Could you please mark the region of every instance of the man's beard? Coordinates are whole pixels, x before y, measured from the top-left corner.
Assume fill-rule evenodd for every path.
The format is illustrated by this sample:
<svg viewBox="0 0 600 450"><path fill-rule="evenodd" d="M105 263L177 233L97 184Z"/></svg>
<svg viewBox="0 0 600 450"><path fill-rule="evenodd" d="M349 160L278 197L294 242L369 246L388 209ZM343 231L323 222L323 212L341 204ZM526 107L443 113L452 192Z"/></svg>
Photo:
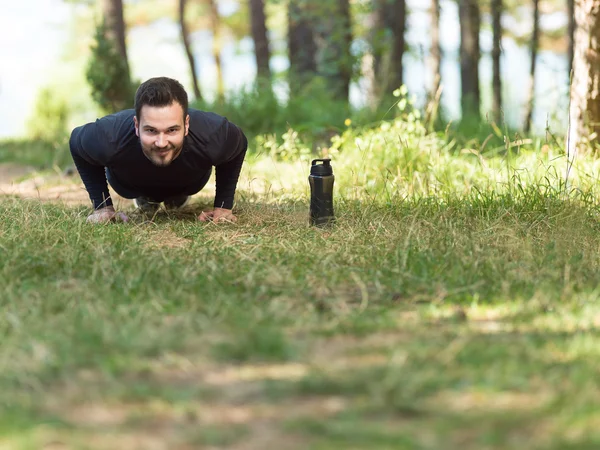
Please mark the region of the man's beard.
<svg viewBox="0 0 600 450"><path fill-rule="evenodd" d="M148 148L148 147L143 146L140 141L144 155L150 160L150 162L154 165L158 167L166 167L173 163L173 162L181 152L183 145L177 147L171 144L166 148L157 148L153 146ZM163 159L159 153L164 151L168 151L165 156L170 156L170 159Z"/></svg>

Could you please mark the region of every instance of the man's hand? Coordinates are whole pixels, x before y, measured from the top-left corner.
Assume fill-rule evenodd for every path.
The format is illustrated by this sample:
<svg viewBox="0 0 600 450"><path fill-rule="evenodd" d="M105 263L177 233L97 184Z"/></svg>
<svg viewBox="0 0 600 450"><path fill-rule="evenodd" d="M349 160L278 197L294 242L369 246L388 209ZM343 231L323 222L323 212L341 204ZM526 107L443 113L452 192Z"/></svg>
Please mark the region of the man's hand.
<svg viewBox="0 0 600 450"><path fill-rule="evenodd" d="M124 213L118 212L120 213L115 212L114 206L108 206L95 210L87 219L88 223L98 224L107 223L113 221L120 220L124 222L128 222L128 217Z"/></svg>
<svg viewBox="0 0 600 450"><path fill-rule="evenodd" d="M201 221L205 222L210 221L218 223L223 222L236 222L237 220L236 216L232 214L232 209L215 208L211 211L203 211L198 218Z"/></svg>

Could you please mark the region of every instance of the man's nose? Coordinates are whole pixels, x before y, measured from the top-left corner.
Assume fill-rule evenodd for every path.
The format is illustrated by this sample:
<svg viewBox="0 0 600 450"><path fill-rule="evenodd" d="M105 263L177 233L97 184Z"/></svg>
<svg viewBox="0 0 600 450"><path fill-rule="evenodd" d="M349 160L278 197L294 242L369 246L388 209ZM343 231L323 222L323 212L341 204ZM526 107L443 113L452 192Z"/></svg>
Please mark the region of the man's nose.
<svg viewBox="0 0 600 450"><path fill-rule="evenodd" d="M160 133L157 135L156 144L155 142L156 147L163 148L161 147L166 147L168 143L166 138L164 134Z"/></svg>

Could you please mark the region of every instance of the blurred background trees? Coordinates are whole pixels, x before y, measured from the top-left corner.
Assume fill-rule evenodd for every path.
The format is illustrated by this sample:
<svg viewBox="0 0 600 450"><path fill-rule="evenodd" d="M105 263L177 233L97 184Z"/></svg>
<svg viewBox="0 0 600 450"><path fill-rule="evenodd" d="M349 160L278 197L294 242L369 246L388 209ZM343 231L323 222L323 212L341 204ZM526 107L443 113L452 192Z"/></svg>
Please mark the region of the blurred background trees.
<svg viewBox="0 0 600 450"><path fill-rule="evenodd" d="M461 89L461 99L462 115L463 119L476 122L479 117L481 104L480 95L480 80L479 76L481 16L480 7L477 0L459 0L460 42Z"/></svg>
<svg viewBox="0 0 600 450"><path fill-rule="evenodd" d="M392 106L415 92L398 89L417 71L424 82L420 100L410 107L421 109L431 129L448 130L443 104L445 97L458 99L460 117L452 119L465 134L476 133L491 122L497 128L531 133L535 114L553 115L553 111L539 112L539 69L546 55L563 53L568 63L561 74L556 74L557 87L569 105L570 141L593 138L600 109L594 86L597 78L598 0L429 0L424 3L402 0L171 0L142 2L115 0L70 0L95 11L96 30L80 28L77 33L93 39L87 59L86 75L91 95L103 113L131 107L137 82L132 82L130 34L141 27L177 27L171 42L178 40L185 67L173 61L169 75L181 79L188 88L194 106L218 112L241 124L251 135L274 133L280 136L289 128L324 139L344 128L350 117L354 123L373 123L400 113ZM242 70L254 70L255 83L232 86L232 78L226 76L231 59L242 54L251 54L253 59L246 59ZM518 67L506 64L506 44L528 50L520 65L528 68L528 75L515 83L513 74ZM445 36L454 33L460 41L456 54L445 49ZM135 59L158 60L159 49L146 49L144 55L137 49ZM449 88L450 65L456 66L459 80L458 88ZM441 28L441 23L450 16L455 29ZM543 26L546 19L560 24L549 31ZM516 91L522 92L519 105L514 100ZM415 33L427 36L416 44ZM506 117L516 118L508 125Z"/></svg>
<svg viewBox="0 0 600 450"><path fill-rule="evenodd" d="M135 88L132 84L126 46L126 28L122 0L101 0L102 11L99 23L96 28L95 42L91 49L91 56L86 74L87 79L90 84L92 96L103 112L110 113L133 106L133 99Z"/></svg>
<svg viewBox="0 0 600 450"><path fill-rule="evenodd" d="M185 52L188 60L191 77L194 96L198 100L202 100L202 96L199 85L196 64L196 60L191 46L188 27L186 21L186 15L185 15L187 0L179 0L179 23L181 30L181 37Z"/></svg>
<svg viewBox="0 0 600 450"><path fill-rule="evenodd" d="M575 24L573 48L572 77L569 114L570 124L568 134L568 150L572 155L584 148L589 148L589 144L595 142L600 131L600 0L576 0L574 7Z"/></svg>
<svg viewBox="0 0 600 450"><path fill-rule="evenodd" d="M249 5L251 21L251 31L254 44L254 49L257 72L257 78L269 82L271 77L270 62L271 54L266 22L265 8L263 0L249 0Z"/></svg>

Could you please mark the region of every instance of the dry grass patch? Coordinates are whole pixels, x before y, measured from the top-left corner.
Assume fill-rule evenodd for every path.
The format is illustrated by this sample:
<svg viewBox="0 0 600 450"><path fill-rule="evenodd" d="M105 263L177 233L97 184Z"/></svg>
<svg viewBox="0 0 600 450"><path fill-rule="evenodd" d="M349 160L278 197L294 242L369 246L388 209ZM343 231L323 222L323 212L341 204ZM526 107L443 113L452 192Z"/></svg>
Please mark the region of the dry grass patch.
<svg viewBox="0 0 600 450"><path fill-rule="evenodd" d="M424 406L429 409L434 410L438 410L442 409L455 413L484 413L488 414L500 412L506 412L517 411L521 412L538 410L548 405L554 399L550 391L521 392L516 391L488 392L479 390L475 391L461 391L447 390L441 391L424 401Z"/></svg>
<svg viewBox="0 0 600 450"><path fill-rule="evenodd" d="M144 233L143 238L144 245L149 248L156 248L154 249L166 248L173 249L189 247L192 242L192 239L183 238L167 228L161 227L161 230L151 230Z"/></svg>

